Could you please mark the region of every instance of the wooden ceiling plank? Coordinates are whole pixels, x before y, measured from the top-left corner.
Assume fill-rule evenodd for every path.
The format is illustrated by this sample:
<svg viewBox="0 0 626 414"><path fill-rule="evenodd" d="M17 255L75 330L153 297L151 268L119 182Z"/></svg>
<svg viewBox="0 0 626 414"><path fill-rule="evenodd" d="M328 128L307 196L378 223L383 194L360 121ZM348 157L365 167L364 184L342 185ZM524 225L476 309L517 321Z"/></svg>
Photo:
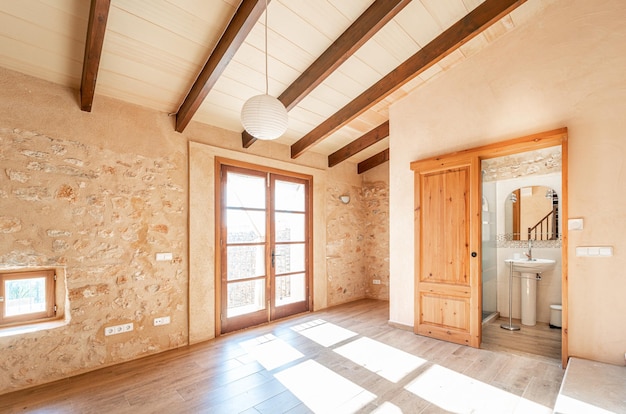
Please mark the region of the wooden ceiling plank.
<svg viewBox="0 0 626 414"><path fill-rule="evenodd" d="M289 111L318 86L403 9L411 0L377 0L332 43L282 94L278 98ZM242 135L242 143L245 149L257 140L244 131Z"/></svg>
<svg viewBox="0 0 626 414"><path fill-rule="evenodd" d="M176 132L182 132L186 127L235 54L265 10L266 4L265 0L243 0L207 61L180 107L176 115Z"/></svg>
<svg viewBox="0 0 626 414"><path fill-rule="evenodd" d="M92 0L90 10L85 46L81 84L80 91L80 106L82 111L91 112L94 97L99 65L102 53L103 44L110 6L110 0Z"/></svg>
<svg viewBox="0 0 626 414"><path fill-rule="evenodd" d="M328 166L333 167L365 149L389 136L389 121L387 121L335 152L328 157Z"/></svg>
<svg viewBox="0 0 626 414"><path fill-rule="evenodd" d="M385 162L389 161L389 149L386 149L381 152L361 162L357 165L358 174L361 174L375 167L384 163Z"/></svg>
<svg viewBox="0 0 626 414"><path fill-rule="evenodd" d="M289 110L296 105L351 56L383 27L411 1L409 0L376 0L333 44L282 93L278 98L285 106Z"/></svg>
<svg viewBox="0 0 626 414"><path fill-rule="evenodd" d="M354 99L291 146L291 157L296 158L304 153L308 149L340 128L417 76L434 65L450 53L498 21L527 0L487 0L438 36L399 66Z"/></svg>

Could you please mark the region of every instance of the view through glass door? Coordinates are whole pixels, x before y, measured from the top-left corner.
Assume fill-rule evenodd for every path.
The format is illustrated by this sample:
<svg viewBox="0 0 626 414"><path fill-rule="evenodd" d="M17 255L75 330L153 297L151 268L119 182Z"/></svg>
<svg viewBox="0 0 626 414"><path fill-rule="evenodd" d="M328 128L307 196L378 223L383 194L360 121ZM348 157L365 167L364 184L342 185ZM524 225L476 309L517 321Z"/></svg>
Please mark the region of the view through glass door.
<svg viewBox="0 0 626 414"><path fill-rule="evenodd" d="M221 166L221 211L220 236L221 261L221 333L229 332L309 310L309 274L310 236L309 179L226 165Z"/></svg>

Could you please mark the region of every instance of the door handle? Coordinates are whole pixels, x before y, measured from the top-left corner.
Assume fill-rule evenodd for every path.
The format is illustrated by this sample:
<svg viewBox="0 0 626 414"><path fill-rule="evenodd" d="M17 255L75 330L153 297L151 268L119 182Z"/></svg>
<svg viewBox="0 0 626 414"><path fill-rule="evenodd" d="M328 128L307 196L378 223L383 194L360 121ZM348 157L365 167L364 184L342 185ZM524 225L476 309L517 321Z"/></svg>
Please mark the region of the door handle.
<svg viewBox="0 0 626 414"><path fill-rule="evenodd" d="M276 254L274 250L272 250L271 255L271 266L274 267L275 267L275 258L284 255L280 255Z"/></svg>
<svg viewBox="0 0 626 414"><path fill-rule="evenodd" d="M477 253L476 252L472 252L471 255L471 257L475 258L476 256L477 258Z"/></svg>

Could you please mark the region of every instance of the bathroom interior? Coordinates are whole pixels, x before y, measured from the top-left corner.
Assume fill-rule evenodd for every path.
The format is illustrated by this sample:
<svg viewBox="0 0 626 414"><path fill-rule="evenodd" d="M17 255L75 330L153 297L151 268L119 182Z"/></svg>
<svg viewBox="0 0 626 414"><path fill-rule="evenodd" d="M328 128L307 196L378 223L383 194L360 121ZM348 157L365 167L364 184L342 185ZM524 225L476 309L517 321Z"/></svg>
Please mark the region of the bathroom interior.
<svg viewBox="0 0 626 414"><path fill-rule="evenodd" d="M561 238L562 220L558 217L561 210L561 146L482 160L482 238L483 344L489 343L503 349L513 346L526 351L552 358L560 358L561 328ZM536 259L530 268L518 267L527 263L529 255Z"/></svg>

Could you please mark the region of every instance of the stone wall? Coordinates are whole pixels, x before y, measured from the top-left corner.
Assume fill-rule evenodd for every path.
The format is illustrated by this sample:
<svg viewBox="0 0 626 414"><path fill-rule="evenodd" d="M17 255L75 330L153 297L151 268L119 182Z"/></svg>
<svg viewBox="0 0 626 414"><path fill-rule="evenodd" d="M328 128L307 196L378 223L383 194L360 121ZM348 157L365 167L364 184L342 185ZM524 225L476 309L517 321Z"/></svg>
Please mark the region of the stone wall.
<svg viewBox="0 0 626 414"><path fill-rule="evenodd" d="M389 185L388 165L384 164L358 177L358 181L343 179L340 173L336 173L328 187L327 202L327 262L328 284L328 306L340 304L365 297L389 301L389 195L388 191ZM338 198L342 195L348 195L351 199L346 205ZM373 284L376 279L381 284Z"/></svg>
<svg viewBox="0 0 626 414"><path fill-rule="evenodd" d="M2 208L0 214L0 262L3 267L25 268L47 266L65 266L70 321L67 325L53 329L0 338L0 346L6 350L0 363L0 391L54 380L87 369L119 362L183 345L187 343L187 278L183 258L185 254L186 198L183 189L185 175L185 155L181 152L157 158L115 152L74 141L0 125L0 196ZM104 327L129 322L134 324L133 332L104 339ZM155 328L152 319L159 316L171 316L171 324ZM173 252L173 261L155 262L156 252Z"/></svg>
<svg viewBox="0 0 626 414"><path fill-rule="evenodd" d="M0 68L0 268L45 266L66 269L67 301L61 307L67 316L54 327L12 336L0 331L0 394L63 378L189 344L189 326L207 326L201 311L212 304L213 296L191 303L189 293L189 188L188 141L230 151L227 158L244 160L253 155L269 164L283 163L285 168L314 170L325 179L316 179L316 224L328 219L329 225L316 233L330 235L316 251L316 269L323 269L325 260L330 270L325 275L331 282L314 284L315 309L366 297L369 284L366 222L368 215L362 209L373 200L364 201L363 184L354 164L346 163L328 170L327 157L309 151L295 161L290 158L289 146L260 140L250 149L243 151L239 133L192 122L182 134L174 132L174 119L165 114L97 95L92 114L78 109L76 91ZM104 337L104 327L130 322L135 325L132 333ZM156 252L173 252L173 261L156 262ZM154 317L171 316L171 324L153 327ZM347 192L353 197L349 205L340 204L336 196ZM386 181L370 175L370 182Z"/></svg>
<svg viewBox="0 0 626 414"><path fill-rule="evenodd" d="M339 181L330 182L327 192L327 250L326 254L328 285L328 305L332 306L366 297L366 271L364 241L364 215L362 197L360 187ZM349 203L345 204L338 198L343 195L348 195L350 199Z"/></svg>
<svg viewBox="0 0 626 414"><path fill-rule="evenodd" d="M388 180L369 182L364 179L362 191L364 218L364 237L366 289L366 297L382 300L389 300L389 184ZM375 280L381 283L375 285Z"/></svg>

